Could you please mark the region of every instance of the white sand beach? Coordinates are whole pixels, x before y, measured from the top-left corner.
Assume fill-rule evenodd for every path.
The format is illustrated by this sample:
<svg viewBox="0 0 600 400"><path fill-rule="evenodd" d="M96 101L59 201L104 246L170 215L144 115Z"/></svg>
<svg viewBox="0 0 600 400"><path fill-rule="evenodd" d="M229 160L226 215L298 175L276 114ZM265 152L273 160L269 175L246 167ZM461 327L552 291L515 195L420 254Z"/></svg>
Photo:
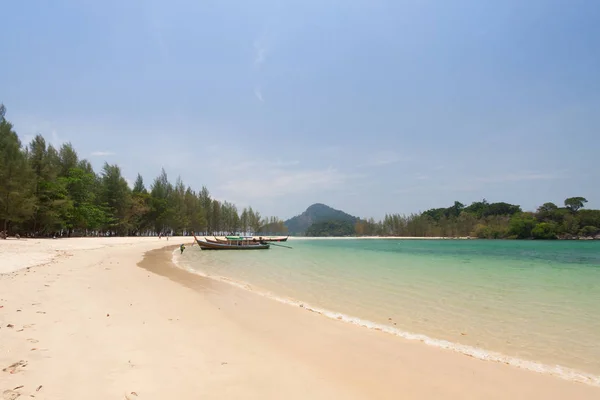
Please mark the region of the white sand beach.
<svg viewBox="0 0 600 400"><path fill-rule="evenodd" d="M600 388L572 382L498 363L485 361L334 320L265 298L232 286L189 273L172 265L172 250L181 243L191 244L191 238L108 238L0 240L0 399L11 399L379 399L600 399ZM201 251L195 246L188 246L187 251Z"/></svg>

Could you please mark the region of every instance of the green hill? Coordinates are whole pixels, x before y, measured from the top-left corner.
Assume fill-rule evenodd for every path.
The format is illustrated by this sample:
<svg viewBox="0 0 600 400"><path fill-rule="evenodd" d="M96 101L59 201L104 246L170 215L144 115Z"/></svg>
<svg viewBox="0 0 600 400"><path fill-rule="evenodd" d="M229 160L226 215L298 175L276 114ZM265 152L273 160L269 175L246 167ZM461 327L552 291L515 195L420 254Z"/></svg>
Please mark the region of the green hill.
<svg viewBox="0 0 600 400"><path fill-rule="evenodd" d="M285 221L285 225L291 235L305 235L312 224L327 222L343 222L349 224L353 224L357 222L358 218L341 211L320 203L316 203L307 208L303 213L290 219Z"/></svg>
<svg viewBox="0 0 600 400"><path fill-rule="evenodd" d="M349 221L340 221L330 220L328 221L318 222L314 223L310 226L306 232L306 236L315 237L334 237L355 236L355 224Z"/></svg>

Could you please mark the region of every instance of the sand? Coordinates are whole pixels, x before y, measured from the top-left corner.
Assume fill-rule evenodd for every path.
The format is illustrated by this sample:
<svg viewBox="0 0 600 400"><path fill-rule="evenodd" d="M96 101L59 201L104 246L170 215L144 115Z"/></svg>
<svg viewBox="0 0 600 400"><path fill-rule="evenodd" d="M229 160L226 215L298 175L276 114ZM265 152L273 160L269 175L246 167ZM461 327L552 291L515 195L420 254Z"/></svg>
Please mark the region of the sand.
<svg viewBox="0 0 600 400"><path fill-rule="evenodd" d="M188 273L171 265L171 251L181 242L190 243L190 239L126 238L0 241L0 271L11 271L0 276L0 399L30 398L43 399L418 399L599 399L600 388L579 384L497 363L477 360L452 352L329 319L302 309L279 303L238 288ZM186 251L201 251L196 247L188 247Z"/></svg>

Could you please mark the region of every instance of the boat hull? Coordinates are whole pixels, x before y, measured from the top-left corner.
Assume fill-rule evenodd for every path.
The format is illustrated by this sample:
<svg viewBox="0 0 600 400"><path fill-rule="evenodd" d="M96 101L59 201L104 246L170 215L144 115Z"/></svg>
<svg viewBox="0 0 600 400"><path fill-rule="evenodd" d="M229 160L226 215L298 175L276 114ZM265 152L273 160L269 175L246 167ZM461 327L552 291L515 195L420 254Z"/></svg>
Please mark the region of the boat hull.
<svg viewBox="0 0 600 400"><path fill-rule="evenodd" d="M224 243L213 241L204 241L196 238L196 242L202 250L260 250L269 249L270 245L266 243L258 243L244 244L240 243L238 244Z"/></svg>
<svg viewBox="0 0 600 400"><path fill-rule="evenodd" d="M288 238L289 237L271 237L273 238L267 237L262 237L262 240L266 242L286 242Z"/></svg>

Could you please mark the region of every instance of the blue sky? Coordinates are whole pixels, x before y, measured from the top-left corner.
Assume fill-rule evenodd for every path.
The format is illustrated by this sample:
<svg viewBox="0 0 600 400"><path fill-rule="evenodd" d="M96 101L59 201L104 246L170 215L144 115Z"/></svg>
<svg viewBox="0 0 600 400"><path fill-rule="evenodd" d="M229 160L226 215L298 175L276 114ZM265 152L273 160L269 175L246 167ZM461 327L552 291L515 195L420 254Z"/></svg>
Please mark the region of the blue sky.
<svg viewBox="0 0 600 400"><path fill-rule="evenodd" d="M600 2L595 0L411 1L348 0L261 1L141 1L42 0L5 2L2 7L0 78L0 99L8 108L7 116L25 142L39 132L55 145L68 141L99 170L105 161L118 164L131 182L139 171L149 185L163 166L173 181L178 175L194 189L206 185L216 198L254 207L264 214L289 218L320 201L359 216L380 218L387 212L408 213L452 204L455 199L467 203L482 199L517 203L530 210L547 201L561 202L568 196L585 196L589 207L600 208L600 174L597 163L600 145Z"/></svg>

